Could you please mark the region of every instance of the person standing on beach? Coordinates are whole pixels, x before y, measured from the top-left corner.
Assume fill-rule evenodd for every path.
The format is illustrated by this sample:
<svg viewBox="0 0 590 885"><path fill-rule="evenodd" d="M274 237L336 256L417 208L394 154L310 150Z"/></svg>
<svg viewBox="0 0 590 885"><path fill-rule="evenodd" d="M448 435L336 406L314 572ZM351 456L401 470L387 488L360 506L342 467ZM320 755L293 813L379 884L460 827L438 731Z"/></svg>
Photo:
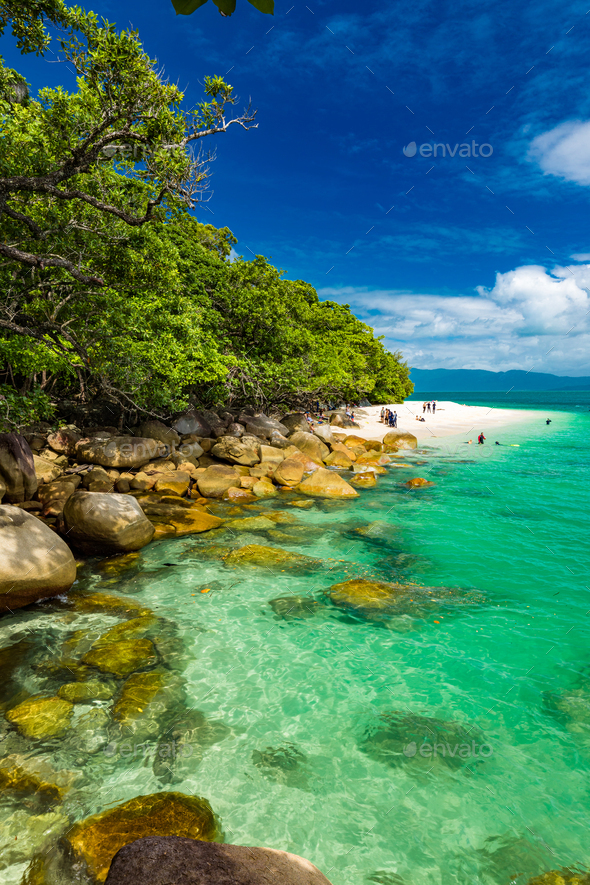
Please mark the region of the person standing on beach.
<svg viewBox="0 0 590 885"><path fill-rule="evenodd" d="M392 426L395 428L397 428L397 413L396 410L393 414L393 421Z"/></svg>
<svg viewBox="0 0 590 885"><path fill-rule="evenodd" d="M423 402L423 415L426 410L426 402Z"/></svg>
<svg viewBox="0 0 590 885"><path fill-rule="evenodd" d="M427 407L427 412L430 413L431 411L431 403L429 400L426 405Z"/></svg>
<svg viewBox="0 0 590 885"><path fill-rule="evenodd" d="M435 414L436 408L436 401L432 401L432 413Z"/></svg>

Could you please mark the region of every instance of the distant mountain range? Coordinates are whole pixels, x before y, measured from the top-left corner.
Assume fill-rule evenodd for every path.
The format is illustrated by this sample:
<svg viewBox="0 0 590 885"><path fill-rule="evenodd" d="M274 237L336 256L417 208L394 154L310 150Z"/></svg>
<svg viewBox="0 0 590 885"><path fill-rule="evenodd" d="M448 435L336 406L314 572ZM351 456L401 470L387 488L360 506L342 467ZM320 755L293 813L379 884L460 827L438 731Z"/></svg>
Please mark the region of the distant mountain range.
<svg viewBox="0 0 590 885"><path fill-rule="evenodd" d="M507 392L511 389L522 391L567 390L590 390L590 377L586 376L575 377L513 370L505 372L496 372L481 370L460 370L438 369L427 370L412 368L410 375L416 393L427 392Z"/></svg>

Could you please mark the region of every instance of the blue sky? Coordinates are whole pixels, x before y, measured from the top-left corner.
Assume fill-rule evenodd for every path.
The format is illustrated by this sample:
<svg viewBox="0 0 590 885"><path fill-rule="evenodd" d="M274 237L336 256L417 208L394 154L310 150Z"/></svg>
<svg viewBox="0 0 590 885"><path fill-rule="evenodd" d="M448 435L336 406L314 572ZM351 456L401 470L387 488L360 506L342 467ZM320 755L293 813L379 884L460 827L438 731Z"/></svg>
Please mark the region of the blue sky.
<svg viewBox="0 0 590 885"><path fill-rule="evenodd" d="M223 18L211 2L188 17L176 16L168 0L91 0L90 7L123 27L134 24L149 51L186 92L187 107L199 100L204 75L225 74L243 100L258 108L258 130L234 130L217 138L212 199L197 217L235 231L240 255L265 254L291 278L309 280L323 297L347 303L415 367L521 369L579 375L590 374L590 231L590 91L588 87L590 15L585 4L502 0L494 4L417 0L412 4L359 2L277 2L275 17L261 15L243 0L231 18ZM4 56L37 87L45 83L70 83L66 69L34 58L20 59L7 38L2 41Z"/></svg>

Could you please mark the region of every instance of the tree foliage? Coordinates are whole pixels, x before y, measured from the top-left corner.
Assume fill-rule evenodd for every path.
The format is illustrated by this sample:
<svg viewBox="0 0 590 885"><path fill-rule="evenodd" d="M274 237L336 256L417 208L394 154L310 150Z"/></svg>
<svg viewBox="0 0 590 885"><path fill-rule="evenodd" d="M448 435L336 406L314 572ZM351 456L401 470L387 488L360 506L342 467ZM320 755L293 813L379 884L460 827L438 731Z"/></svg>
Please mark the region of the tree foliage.
<svg viewBox="0 0 590 885"><path fill-rule="evenodd" d="M206 78L204 101L189 115L182 110L182 92L167 82L143 50L136 34L97 20L96 15L65 6L58 0L0 0L0 31L10 23L25 52L43 52L47 47L45 20L62 29L62 54L77 70L77 90L45 89L30 99L21 74L0 65L0 366L0 380L18 393L19 401L2 393L12 415L51 413L51 399L72 395L81 401L107 395L128 409L165 417L192 402L210 405L248 403L271 409L308 403L312 398L400 400L411 391L407 367L344 305L321 301L309 283L288 280L264 258L231 260L236 241L230 231L198 223L191 212L207 185L207 159L192 152L191 143L237 125L250 128L254 115L227 116L236 100L232 88L219 77Z"/></svg>
<svg viewBox="0 0 590 885"><path fill-rule="evenodd" d="M177 14L189 15L199 8L207 3L207 0L171 0ZM232 15L236 7L236 0L213 0L222 15L228 17ZM274 14L274 0L248 0L248 2L261 12L268 14Z"/></svg>

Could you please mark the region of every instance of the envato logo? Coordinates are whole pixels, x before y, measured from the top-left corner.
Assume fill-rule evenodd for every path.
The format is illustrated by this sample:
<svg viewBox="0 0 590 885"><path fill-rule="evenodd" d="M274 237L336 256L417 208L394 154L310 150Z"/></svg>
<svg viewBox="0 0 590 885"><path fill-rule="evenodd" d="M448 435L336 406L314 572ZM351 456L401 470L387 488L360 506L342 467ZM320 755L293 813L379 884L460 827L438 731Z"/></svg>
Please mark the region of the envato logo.
<svg viewBox="0 0 590 885"><path fill-rule="evenodd" d="M191 744L184 744L173 740L166 743L150 743L146 742L138 744L112 742L105 747L103 751L106 756L111 757L119 756L125 759L145 759L149 760L162 759L190 758L193 754L193 748Z"/></svg>
<svg viewBox="0 0 590 885"><path fill-rule="evenodd" d="M447 743L438 743L432 744L424 742L418 749L417 742L411 742L404 746L403 751L404 755L409 758L419 755L425 758L430 758L440 756L453 758L456 756L460 758L475 758L477 757L488 758L493 755L493 748L488 744L482 744L478 745L473 741L470 743L456 744L452 746Z"/></svg>
<svg viewBox="0 0 590 885"><path fill-rule="evenodd" d="M449 156L453 158L457 155L462 158L480 157L489 158L493 153L493 147L487 143L479 144L474 141L470 143L456 144L453 147L448 144L432 144L426 143L422 144L418 147L416 142L412 141L402 149L405 156L410 158L416 156L417 153L426 158L442 156L443 157Z"/></svg>

